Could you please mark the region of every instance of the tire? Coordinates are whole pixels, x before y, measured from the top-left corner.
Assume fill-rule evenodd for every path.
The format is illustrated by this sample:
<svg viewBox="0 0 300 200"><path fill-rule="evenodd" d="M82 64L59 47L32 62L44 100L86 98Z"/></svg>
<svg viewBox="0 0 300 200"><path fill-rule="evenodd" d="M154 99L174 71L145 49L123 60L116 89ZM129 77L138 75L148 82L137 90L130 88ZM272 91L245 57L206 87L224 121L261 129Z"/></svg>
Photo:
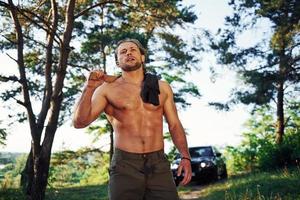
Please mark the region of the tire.
<svg viewBox="0 0 300 200"><path fill-rule="evenodd" d="M218 181L219 177L218 173L218 169L216 168L215 168L212 178L212 180L213 182Z"/></svg>
<svg viewBox="0 0 300 200"><path fill-rule="evenodd" d="M220 179L227 179L228 177L227 171L226 167L225 167L223 172L220 177L222 178Z"/></svg>

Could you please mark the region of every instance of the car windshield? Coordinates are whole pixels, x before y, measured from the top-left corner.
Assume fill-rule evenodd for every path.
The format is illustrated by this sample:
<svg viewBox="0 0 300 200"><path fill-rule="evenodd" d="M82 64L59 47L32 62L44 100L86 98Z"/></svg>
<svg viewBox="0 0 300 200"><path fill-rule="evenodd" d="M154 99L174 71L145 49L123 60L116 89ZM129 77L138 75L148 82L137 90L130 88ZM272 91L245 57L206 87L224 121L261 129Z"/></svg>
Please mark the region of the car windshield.
<svg viewBox="0 0 300 200"><path fill-rule="evenodd" d="M194 148L190 149L190 153L191 157L202 157L209 156L213 156L213 153L211 147L202 147L198 148Z"/></svg>

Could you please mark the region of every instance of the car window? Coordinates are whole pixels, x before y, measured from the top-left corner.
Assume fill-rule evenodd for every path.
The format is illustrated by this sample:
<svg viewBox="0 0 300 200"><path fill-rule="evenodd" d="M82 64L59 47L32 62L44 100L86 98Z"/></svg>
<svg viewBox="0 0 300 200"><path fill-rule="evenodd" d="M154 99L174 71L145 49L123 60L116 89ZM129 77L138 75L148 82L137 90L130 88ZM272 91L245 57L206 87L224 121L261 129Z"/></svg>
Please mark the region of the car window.
<svg viewBox="0 0 300 200"><path fill-rule="evenodd" d="M202 157L209 156L213 156L213 153L211 148L209 147L204 147L202 148L198 148L190 149L190 153L191 157Z"/></svg>

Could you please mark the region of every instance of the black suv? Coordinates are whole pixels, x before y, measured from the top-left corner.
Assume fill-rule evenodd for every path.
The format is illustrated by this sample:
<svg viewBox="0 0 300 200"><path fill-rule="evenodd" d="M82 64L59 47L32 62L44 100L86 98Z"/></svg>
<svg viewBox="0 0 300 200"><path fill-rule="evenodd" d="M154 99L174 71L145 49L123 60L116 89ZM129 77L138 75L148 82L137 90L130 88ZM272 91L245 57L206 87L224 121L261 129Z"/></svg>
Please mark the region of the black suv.
<svg viewBox="0 0 300 200"><path fill-rule="evenodd" d="M224 161L221 156L222 155L215 147L211 146L200 146L198 147L193 147L189 148L190 156L191 154L192 177L192 181L197 181L206 182L213 181L224 178L227 178L227 172L226 165ZM174 161L171 166L171 167L175 181L176 183L176 179L178 180L177 174L177 170L179 163L181 160L180 155L177 155Z"/></svg>

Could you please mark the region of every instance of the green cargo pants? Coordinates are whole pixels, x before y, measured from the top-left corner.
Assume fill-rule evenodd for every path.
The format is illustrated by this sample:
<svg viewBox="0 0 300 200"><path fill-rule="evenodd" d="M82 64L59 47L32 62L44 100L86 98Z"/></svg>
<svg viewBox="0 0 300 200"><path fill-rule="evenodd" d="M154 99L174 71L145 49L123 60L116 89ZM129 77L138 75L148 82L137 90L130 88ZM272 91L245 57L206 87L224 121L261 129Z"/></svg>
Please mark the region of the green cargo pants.
<svg viewBox="0 0 300 200"><path fill-rule="evenodd" d="M163 150L144 154L126 152L119 149L115 149L110 168L109 193L109 199L112 200L179 200L175 184L170 169L170 164L165 155Z"/></svg>

